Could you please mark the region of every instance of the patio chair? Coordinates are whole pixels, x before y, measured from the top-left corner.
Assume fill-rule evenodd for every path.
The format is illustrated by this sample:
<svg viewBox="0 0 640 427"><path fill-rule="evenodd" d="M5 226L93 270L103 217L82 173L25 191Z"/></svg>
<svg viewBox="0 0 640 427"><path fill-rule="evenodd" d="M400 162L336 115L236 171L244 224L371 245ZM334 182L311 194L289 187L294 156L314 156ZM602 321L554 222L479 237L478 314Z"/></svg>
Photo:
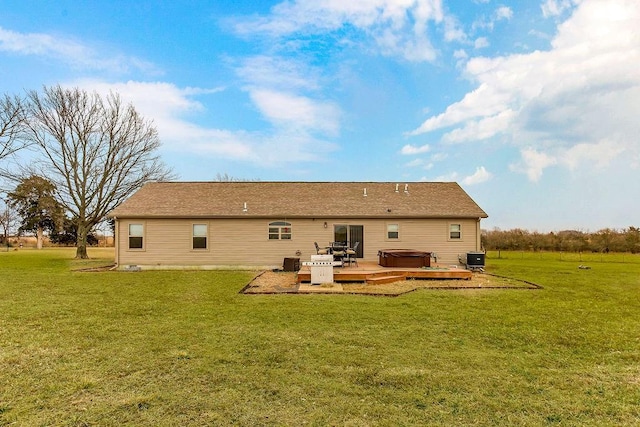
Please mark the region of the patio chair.
<svg viewBox="0 0 640 427"><path fill-rule="evenodd" d="M354 248L349 248L346 250L347 262L348 262L350 266L353 261L357 267L358 266L357 257L357 249L360 243L358 240L358 243L357 241L353 247Z"/></svg>
<svg viewBox="0 0 640 427"><path fill-rule="evenodd" d="M317 242L314 242L315 247L318 255L325 255L329 254L329 250L326 248L320 248Z"/></svg>
<svg viewBox="0 0 640 427"><path fill-rule="evenodd" d="M334 261L341 261L341 266L344 266L344 263L346 255L346 245L340 242L332 242L331 244L331 248L330 252L334 257Z"/></svg>

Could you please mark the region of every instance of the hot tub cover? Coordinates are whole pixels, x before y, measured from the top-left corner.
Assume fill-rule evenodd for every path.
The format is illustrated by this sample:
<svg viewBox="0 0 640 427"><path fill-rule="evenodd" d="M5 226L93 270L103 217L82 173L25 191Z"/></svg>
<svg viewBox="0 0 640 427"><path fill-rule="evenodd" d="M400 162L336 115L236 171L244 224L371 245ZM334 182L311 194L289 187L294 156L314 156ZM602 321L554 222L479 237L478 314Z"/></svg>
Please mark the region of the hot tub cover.
<svg viewBox="0 0 640 427"><path fill-rule="evenodd" d="M389 256L390 257L421 257L430 256L430 252L421 251L410 249L385 249L379 251L379 255L385 257Z"/></svg>

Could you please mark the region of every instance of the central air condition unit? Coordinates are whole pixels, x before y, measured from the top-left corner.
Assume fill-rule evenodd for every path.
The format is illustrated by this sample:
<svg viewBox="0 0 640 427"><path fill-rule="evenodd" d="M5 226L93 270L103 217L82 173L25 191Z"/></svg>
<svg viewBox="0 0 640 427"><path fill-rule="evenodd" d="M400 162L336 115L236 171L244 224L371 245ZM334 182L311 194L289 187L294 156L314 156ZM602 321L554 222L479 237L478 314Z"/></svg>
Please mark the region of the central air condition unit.
<svg viewBox="0 0 640 427"><path fill-rule="evenodd" d="M483 269L485 266L485 253L481 252L468 252L466 255L466 263L467 269L473 270L474 269Z"/></svg>

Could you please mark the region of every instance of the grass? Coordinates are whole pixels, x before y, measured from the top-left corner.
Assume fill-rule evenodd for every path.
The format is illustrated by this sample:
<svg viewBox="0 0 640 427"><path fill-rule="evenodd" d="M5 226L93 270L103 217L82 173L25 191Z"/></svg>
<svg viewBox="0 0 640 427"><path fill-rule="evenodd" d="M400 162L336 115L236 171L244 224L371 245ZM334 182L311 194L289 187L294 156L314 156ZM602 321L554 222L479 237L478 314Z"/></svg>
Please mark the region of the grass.
<svg viewBox="0 0 640 427"><path fill-rule="evenodd" d="M342 295L245 295L237 293L252 279L252 272L209 271L115 272L86 273L72 270L111 262L112 254L95 249L88 254L97 258L85 263L72 260L73 250L0 252L0 425L118 426L123 425L177 426L188 425L341 425L353 426L440 425L594 425L640 425L640 256L589 260L590 270L577 269L584 261L560 259L559 254L500 253L501 258L488 254L487 267L490 272L532 281L545 287L541 290L422 290L395 298Z"/></svg>

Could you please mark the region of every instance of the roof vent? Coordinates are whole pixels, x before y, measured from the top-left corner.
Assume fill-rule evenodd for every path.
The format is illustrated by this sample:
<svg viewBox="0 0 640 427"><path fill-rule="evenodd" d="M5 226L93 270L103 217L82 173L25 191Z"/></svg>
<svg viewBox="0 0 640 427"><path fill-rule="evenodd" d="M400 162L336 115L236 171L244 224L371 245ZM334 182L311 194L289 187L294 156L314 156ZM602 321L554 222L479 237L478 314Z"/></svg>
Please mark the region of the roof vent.
<svg viewBox="0 0 640 427"><path fill-rule="evenodd" d="M365 187L363 191L363 196L366 197L367 197L367 190Z"/></svg>
<svg viewBox="0 0 640 427"><path fill-rule="evenodd" d="M243 207L243 212L247 212L248 210L247 206L247 202L244 202Z"/></svg>
<svg viewBox="0 0 640 427"><path fill-rule="evenodd" d="M396 183L395 188L395 192L398 193L399 191L399 185L400 184Z"/></svg>
<svg viewBox="0 0 640 427"><path fill-rule="evenodd" d="M405 184L404 193L408 194L409 193L408 188L408 184Z"/></svg>

